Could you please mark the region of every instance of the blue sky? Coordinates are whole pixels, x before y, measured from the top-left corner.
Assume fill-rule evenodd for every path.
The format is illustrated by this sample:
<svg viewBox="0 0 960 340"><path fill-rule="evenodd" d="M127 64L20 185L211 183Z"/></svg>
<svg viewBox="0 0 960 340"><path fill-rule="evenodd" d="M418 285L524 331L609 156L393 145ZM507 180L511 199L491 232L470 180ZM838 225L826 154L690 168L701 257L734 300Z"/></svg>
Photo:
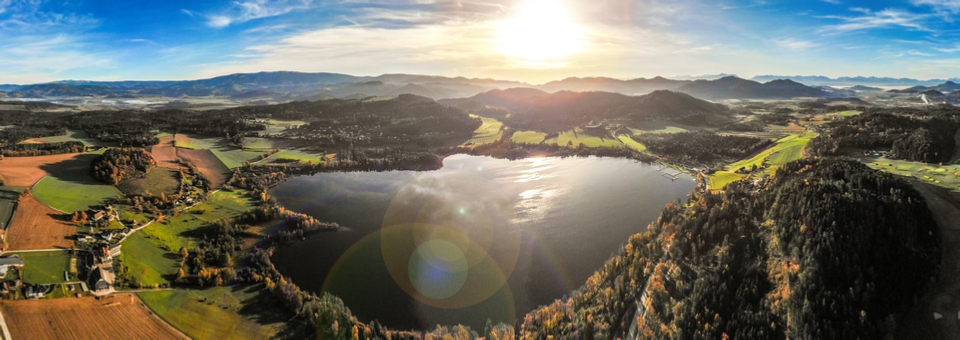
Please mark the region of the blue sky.
<svg viewBox="0 0 960 340"><path fill-rule="evenodd" d="M947 78L960 76L960 0L855 1L843 0L804 1L594 0L475 0L453 1L427 0L343 0L339 1L299 0L173 1L0 0L0 83L30 83L66 79L114 80L125 79L196 79L232 73L282 70L377 75L385 73L410 73L512 79L538 83L570 76L607 76L621 78L732 73L745 77L764 74L848 76L865 75L922 78Z"/></svg>

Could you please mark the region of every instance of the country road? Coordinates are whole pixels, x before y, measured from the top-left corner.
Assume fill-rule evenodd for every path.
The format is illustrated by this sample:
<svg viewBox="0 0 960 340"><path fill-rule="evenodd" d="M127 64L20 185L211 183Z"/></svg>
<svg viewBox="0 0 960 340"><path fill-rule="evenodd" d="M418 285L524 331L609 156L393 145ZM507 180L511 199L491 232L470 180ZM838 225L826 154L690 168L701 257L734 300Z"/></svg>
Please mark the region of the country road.
<svg viewBox="0 0 960 340"><path fill-rule="evenodd" d="M941 232L941 247L942 255L939 277L928 293L919 300L919 304L909 312L898 329L897 339L960 339L960 193L952 192L942 188L915 180L910 180L914 187L924 196ZM921 281L925 278L914 278Z"/></svg>

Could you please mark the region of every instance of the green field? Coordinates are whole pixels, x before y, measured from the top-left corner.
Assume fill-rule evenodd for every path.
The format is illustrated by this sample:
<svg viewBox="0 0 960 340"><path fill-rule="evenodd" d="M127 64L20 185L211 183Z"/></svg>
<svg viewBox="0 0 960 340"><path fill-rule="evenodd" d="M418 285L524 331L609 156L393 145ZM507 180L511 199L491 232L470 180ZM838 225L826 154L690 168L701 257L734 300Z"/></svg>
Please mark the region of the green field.
<svg viewBox="0 0 960 340"><path fill-rule="evenodd" d="M743 167L750 168L755 165L759 168L765 161L771 166L763 172L769 174L774 174L778 166L800 159L804 149L811 139L816 138L816 133L809 131L803 131L802 133L792 134L777 140L775 145L757 154L750 158L738 161L725 167L723 171L719 171L709 177L709 187L712 191L721 189L730 183L743 179L749 175L738 174L734 172Z"/></svg>
<svg viewBox="0 0 960 340"><path fill-rule="evenodd" d="M318 163L323 162L325 156L321 154L312 153L294 149L290 149L286 150L283 150L257 162L262 163L267 163L279 160L293 160L297 161Z"/></svg>
<svg viewBox="0 0 960 340"><path fill-rule="evenodd" d="M955 191L960 191L960 166L956 165L949 165L941 167L937 164L930 164L919 162L890 159L883 157L866 164L872 168L882 171L902 176L916 178L923 181Z"/></svg>
<svg viewBox="0 0 960 340"><path fill-rule="evenodd" d="M575 146L582 144L589 147L598 147L602 146L613 147L622 147L622 144L617 139L605 138L600 137L584 133L580 128L574 130L563 132L557 138L546 140L545 143L555 143L561 145L566 145L571 144Z"/></svg>
<svg viewBox="0 0 960 340"><path fill-rule="evenodd" d="M281 134L286 131L287 126L299 125L303 125L308 123L307 122L295 120L279 120L271 119L267 121L265 130L260 130L264 133L271 135L277 134Z"/></svg>
<svg viewBox="0 0 960 340"><path fill-rule="evenodd" d="M22 187L18 187L0 186L0 229L4 229L8 228L14 212L14 208L19 198L20 193L22 193L23 189Z"/></svg>
<svg viewBox="0 0 960 340"><path fill-rule="evenodd" d="M93 206L103 204L106 199L119 197L122 193L115 187L95 180L90 174L90 164L98 155L91 153L87 153L66 161L43 167L50 175L43 178L32 188L31 192L39 200L45 204L61 211L68 212L86 210Z"/></svg>
<svg viewBox="0 0 960 340"><path fill-rule="evenodd" d="M310 333L310 329L292 330L286 329L298 323L287 323L292 317L262 285L238 286L229 287L216 287L199 290L183 290L142 292L137 294L151 310L173 326L195 339L257 339L272 338L282 331L286 334L293 333L295 338L307 338L310 334L295 334L305 332Z"/></svg>
<svg viewBox="0 0 960 340"><path fill-rule="evenodd" d="M835 112L826 114L827 117L846 117L859 115L863 112L860 111L851 110L847 111Z"/></svg>
<svg viewBox="0 0 960 340"><path fill-rule="evenodd" d="M124 265L128 267L128 276L136 277L136 281L146 286L168 283L175 279L179 266L179 256L165 250L148 238L146 231L157 226L152 225L133 234L123 242L121 257Z"/></svg>
<svg viewBox="0 0 960 340"><path fill-rule="evenodd" d="M201 203L185 212L181 212L178 216L166 216L164 222L154 223L130 236L124 243L123 254L124 262L130 269L129 273L145 285L168 283L177 274L179 257L178 253L181 248L194 248L201 239L195 231L218 219L232 217L253 207L242 192L232 192L218 191L212 195L209 201Z"/></svg>
<svg viewBox="0 0 960 340"><path fill-rule="evenodd" d="M646 146L641 143L637 142L630 137L631 136L623 135L619 135L618 138L623 144L632 149L639 151L646 151Z"/></svg>
<svg viewBox="0 0 960 340"><path fill-rule="evenodd" d="M199 150L208 149L230 169L236 168L243 165L244 162L251 162L259 160L259 156L265 153L265 151L249 151L234 147L227 144L224 138L218 137L211 137L195 135L181 134L176 134L176 146L189 149Z"/></svg>
<svg viewBox="0 0 960 340"><path fill-rule="evenodd" d="M132 178L119 183L117 186L119 190L126 194L139 194L150 193L154 196L159 196L161 192L169 195L177 193L179 189L178 171L166 168L156 168L148 173L142 178Z"/></svg>
<svg viewBox="0 0 960 340"><path fill-rule="evenodd" d="M262 149L265 151L269 149L282 148L284 144L282 140L278 139L265 138L251 137L246 137L243 142L244 148L251 149Z"/></svg>
<svg viewBox="0 0 960 340"><path fill-rule="evenodd" d="M472 138L464 143L480 144L491 143L500 139L503 125L500 121L490 118L481 117L482 125L474 131ZM471 115L473 117L477 117L479 116Z"/></svg>
<svg viewBox="0 0 960 340"><path fill-rule="evenodd" d="M630 124L635 135L642 132L653 133L672 133L692 131L703 130L708 129L705 127L693 126L671 121L662 121L659 120L655 121L642 121Z"/></svg>
<svg viewBox="0 0 960 340"><path fill-rule="evenodd" d="M93 138L90 138L86 132L81 130L67 130L67 135L39 137L45 142L48 143L55 143L73 141L79 141L83 143L88 146L91 145L105 145L105 143Z"/></svg>
<svg viewBox="0 0 960 340"><path fill-rule="evenodd" d="M23 275L23 282L33 284L45 284L66 282L64 272L69 271L70 254L66 251L52 251L50 252L29 252L17 253L24 262Z"/></svg>
<svg viewBox="0 0 960 340"><path fill-rule="evenodd" d="M238 211L233 208L234 204L224 200L222 205L207 202L199 204L187 211L180 212L178 216L166 215L163 222L153 224L137 233L143 235L159 247L167 249L172 252L177 252L182 247L193 248L198 240L191 233L217 219L230 217L237 215Z"/></svg>
<svg viewBox="0 0 960 340"><path fill-rule="evenodd" d="M538 144L544 141L547 134L545 133L534 131L519 131L512 134L511 140L516 143L521 143Z"/></svg>

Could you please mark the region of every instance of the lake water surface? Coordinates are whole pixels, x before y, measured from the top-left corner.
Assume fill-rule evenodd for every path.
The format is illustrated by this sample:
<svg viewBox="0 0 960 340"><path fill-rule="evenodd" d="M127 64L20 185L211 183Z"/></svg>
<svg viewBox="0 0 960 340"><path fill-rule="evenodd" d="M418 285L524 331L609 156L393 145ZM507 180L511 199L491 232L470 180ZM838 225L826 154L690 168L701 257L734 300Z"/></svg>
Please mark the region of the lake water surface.
<svg viewBox="0 0 960 340"><path fill-rule="evenodd" d="M686 196L697 183L691 176L682 175L676 182L663 177L657 166L625 159L603 158L533 158L514 161L458 154L445 159L443 169L428 172L328 173L293 178L270 191L284 207L345 226L340 232L316 234L308 240L278 249L272 258L278 269L305 290L337 294L361 321L377 320L388 327L400 329L428 329L438 324L449 325L463 324L481 330L487 320L510 323L540 305L547 304L579 287L634 234L645 230L667 203Z"/></svg>

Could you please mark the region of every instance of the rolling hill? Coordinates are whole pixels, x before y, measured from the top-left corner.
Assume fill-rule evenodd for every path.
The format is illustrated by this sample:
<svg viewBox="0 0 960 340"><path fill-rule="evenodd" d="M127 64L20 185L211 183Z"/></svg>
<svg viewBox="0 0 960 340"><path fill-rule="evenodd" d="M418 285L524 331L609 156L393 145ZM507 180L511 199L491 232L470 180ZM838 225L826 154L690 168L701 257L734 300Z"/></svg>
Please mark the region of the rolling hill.
<svg viewBox="0 0 960 340"><path fill-rule="evenodd" d="M472 111L484 116L486 112L501 112L503 111L484 109L490 107L501 108L509 112L509 117L502 114L490 118L504 119L511 126L533 126L546 129L561 128L581 125L592 120L615 118L627 118L636 120L655 119L676 119L697 114L720 114L729 111L726 106L698 99L686 94L665 90L658 90L642 96L629 96L617 93L605 92L583 92L561 91L551 94L537 89L525 88L515 88L506 90L494 90L466 98L439 100L440 103Z"/></svg>
<svg viewBox="0 0 960 340"><path fill-rule="evenodd" d="M715 80L698 80L683 85L676 89L679 92L683 92L699 98L712 99L767 99L809 97L823 97L829 94L821 89L808 86L789 80L780 79L762 83L730 76Z"/></svg>

